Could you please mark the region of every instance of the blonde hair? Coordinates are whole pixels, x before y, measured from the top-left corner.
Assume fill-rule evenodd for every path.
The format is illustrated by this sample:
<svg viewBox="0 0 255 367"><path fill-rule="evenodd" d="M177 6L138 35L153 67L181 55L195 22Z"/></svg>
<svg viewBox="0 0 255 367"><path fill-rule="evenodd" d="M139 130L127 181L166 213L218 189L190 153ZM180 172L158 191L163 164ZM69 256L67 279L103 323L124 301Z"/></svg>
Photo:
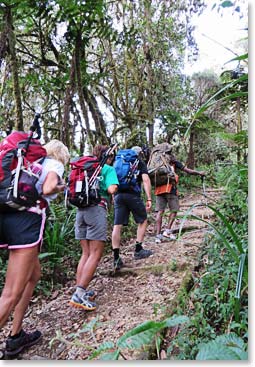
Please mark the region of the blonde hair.
<svg viewBox="0 0 255 367"><path fill-rule="evenodd" d="M44 145L44 149L45 148L47 152L47 156L57 160L64 164L65 165L67 164L70 158L70 155L67 147L60 141L56 139L52 139L51 141Z"/></svg>

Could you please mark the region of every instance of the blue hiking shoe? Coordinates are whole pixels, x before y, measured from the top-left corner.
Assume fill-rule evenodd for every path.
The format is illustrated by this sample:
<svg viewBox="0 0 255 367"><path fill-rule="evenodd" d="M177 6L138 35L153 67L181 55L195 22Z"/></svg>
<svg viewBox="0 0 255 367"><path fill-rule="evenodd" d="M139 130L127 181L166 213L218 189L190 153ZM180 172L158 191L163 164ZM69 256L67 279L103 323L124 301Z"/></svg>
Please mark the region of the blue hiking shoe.
<svg viewBox="0 0 255 367"><path fill-rule="evenodd" d="M21 352L24 348L29 347L35 344L40 341L42 337L42 333L41 332L37 330L33 332L29 333L27 333L23 330L21 330L20 336L16 338L7 337L6 344L5 355L8 356L14 356Z"/></svg>
<svg viewBox="0 0 255 367"><path fill-rule="evenodd" d="M97 307L96 303L92 302L89 297L86 293L81 297L80 297L75 293L74 293L69 303L72 306L76 308L80 308L88 311L92 311L96 309Z"/></svg>
<svg viewBox="0 0 255 367"><path fill-rule="evenodd" d="M89 300L93 301L96 297L96 295L95 291L91 290L89 290L85 292L86 296L88 296Z"/></svg>
<svg viewBox="0 0 255 367"><path fill-rule="evenodd" d="M146 258L152 255L154 253L150 250L142 249L139 251L135 251L134 256L135 259L137 260Z"/></svg>

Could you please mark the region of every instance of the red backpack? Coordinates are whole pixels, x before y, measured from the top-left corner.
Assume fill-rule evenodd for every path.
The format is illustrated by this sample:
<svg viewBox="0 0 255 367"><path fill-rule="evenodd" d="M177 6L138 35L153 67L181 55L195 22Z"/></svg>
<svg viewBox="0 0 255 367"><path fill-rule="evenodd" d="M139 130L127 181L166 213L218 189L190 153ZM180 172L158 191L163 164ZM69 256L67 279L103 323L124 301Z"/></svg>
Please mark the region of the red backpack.
<svg viewBox="0 0 255 367"><path fill-rule="evenodd" d="M46 151L42 146L39 140L32 138L33 130L29 133L14 131L0 142L0 212L15 210L24 210L30 207L35 206L40 197L35 187L41 173L41 164L47 153Z"/></svg>
<svg viewBox="0 0 255 367"><path fill-rule="evenodd" d="M98 204L102 200L99 191L99 187L100 179L99 175L102 167L99 160L93 156L84 156L71 162L70 163L71 167L71 171L69 175L68 183L67 198L70 204L80 208L83 208Z"/></svg>

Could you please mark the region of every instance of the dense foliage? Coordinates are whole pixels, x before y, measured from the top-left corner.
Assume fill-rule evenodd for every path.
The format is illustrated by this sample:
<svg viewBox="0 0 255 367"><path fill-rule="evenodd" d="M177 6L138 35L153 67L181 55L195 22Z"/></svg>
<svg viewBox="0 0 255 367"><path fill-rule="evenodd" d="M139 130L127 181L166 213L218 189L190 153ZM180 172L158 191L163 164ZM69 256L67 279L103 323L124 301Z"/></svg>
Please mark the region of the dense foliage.
<svg viewBox="0 0 255 367"><path fill-rule="evenodd" d="M247 234L248 222L247 199L247 186L248 180L247 167L233 167L222 167L217 176L220 184L226 183L226 194L219 205L220 215L214 225L218 232L209 231L205 246L201 255L200 262L201 268L195 278L193 288L189 295L182 294L183 298L179 308L179 313L188 315L191 321L188 327L182 329L175 340L171 340L171 345L168 350L169 356L179 359L195 359L198 353L198 359L227 359L226 350L214 348L216 344L208 344L209 351L208 358L199 350L204 348L204 344L211 341L224 334L233 333L243 339L241 351L247 351L248 331L248 279L247 274L248 268L248 238ZM237 239L226 227L231 225L237 237ZM219 233L223 234L226 241L225 245ZM239 241L240 248L236 247L235 239ZM245 352L240 359L247 359ZM232 359L239 359L232 356ZM242 176L240 180L240 171ZM229 180L225 181L227 176Z"/></svg>

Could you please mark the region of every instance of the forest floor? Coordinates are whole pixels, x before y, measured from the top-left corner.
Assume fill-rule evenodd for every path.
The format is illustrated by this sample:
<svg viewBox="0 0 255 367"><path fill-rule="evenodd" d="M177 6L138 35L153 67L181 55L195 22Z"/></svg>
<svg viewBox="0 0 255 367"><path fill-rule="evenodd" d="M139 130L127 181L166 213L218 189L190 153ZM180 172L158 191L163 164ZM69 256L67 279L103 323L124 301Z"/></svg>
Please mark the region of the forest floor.
<svg viewBox="0 0 255 367"><path fill-rule="evenodd" d="M103 342L110 341L115 342L127 331L147 320L160 320L164 317L166 308L176 296L187 272L192 272L198 264L198 258L203 246L203 241L208 227L203 222L194 220L186 220L183 226L183 231L180 239L173 241L166 240L160 244L155 244L155 213L151 213L144 243L144 247L153 251L153 255L143 260L134 260L133 256L134 246L134 240L121 245L121 256L125 264L124 268L117 272L113 273L113 265L112 252L104 256L91 283L90 288L96 291L98 308L94 311L88 312L73 308L68 304L74 290L75 280L73 279L64 287L60 290L56 291L48 298L34 297L24 320L24 329L28 331L38 329L43 333L43 338L39 343L24 351L16 358L24 360L83 360L88 358L92 351L99 347ZM223 191L214 189L206 189L206 198L201 191L194 192L180 199L181 208L179 215L185 214L188 209L194 204L215 203L220 197ZM203 204L191 212L207 220L213 220L213 212ZM129 360L149 359L147 357L136 352L126 351L125 358ZM181 219L177 219L173 228L177 233L181 223ZM4 339L9 332L8 326L4 328ZM94 326L87 330L85 325L92 325L94 320ZM167 217L164 217L163 227L165 228Z"/></svg>

